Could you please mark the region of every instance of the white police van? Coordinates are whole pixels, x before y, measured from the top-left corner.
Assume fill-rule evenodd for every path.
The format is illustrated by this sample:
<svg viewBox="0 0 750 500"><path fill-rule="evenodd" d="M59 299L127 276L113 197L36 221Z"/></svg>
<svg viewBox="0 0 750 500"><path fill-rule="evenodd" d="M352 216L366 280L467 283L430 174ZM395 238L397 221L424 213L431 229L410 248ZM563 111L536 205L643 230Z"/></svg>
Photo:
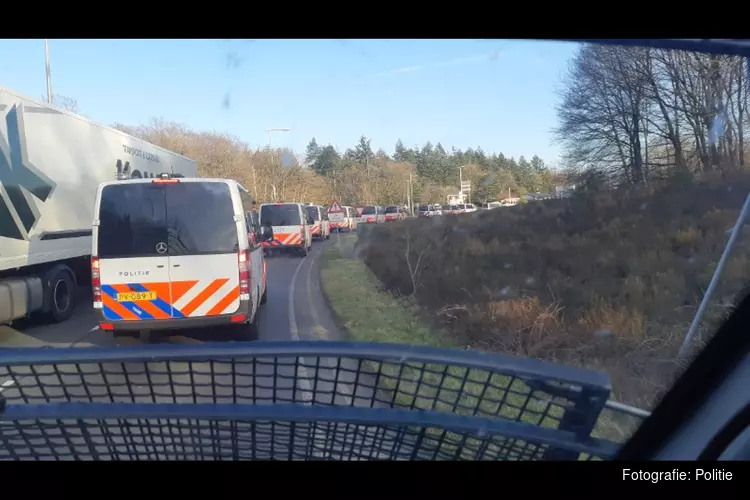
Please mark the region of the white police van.
<svg viewBox="0 0 750 500"><path fill-rule="evenodd" d="M256 204L246 189L231 179L177 178L164 174L158 178L113 181L100 184L96 196L93 227L92 276L94 303L101 329L128 336L155 330L249 323L253 335L257 335L257 311L266 299L266 271L261 242L273 237L270 229L261 230L257 217L250 216Z"/></svg>

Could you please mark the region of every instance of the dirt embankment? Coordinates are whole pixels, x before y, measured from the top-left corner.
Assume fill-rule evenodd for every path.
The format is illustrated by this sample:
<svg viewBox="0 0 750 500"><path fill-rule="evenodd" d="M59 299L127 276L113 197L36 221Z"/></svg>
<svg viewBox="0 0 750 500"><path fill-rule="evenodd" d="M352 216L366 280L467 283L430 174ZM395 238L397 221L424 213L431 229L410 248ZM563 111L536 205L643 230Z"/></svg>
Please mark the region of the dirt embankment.
<svg viewBox="0 0 750 500"><path fill-rule="evenodd" d="M472 347L606 369L611 375L617 400L642 406L651 406L660 392L668 387L678 367L673 360L712 275L750 187L750 174L739 174L730 179L708 178L689 184L670 184L634 190L608 192L562 200L550 200L471 214L405 221L375 227L357 251L388 290L412 297L427 314L449 330L456 340ZM743 237L734 251L702 329L703 341L729 309L750 278L749 238Z"/></svg>

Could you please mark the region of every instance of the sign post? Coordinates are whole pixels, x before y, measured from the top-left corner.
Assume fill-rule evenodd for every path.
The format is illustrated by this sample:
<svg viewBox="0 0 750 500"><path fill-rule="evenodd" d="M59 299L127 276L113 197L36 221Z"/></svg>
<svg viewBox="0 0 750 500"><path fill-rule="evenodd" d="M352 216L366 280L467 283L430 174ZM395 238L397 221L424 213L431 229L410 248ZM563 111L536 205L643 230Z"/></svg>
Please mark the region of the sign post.
<svg viewBox="0 0 750 500"><path fill-rule="evenodd" d="M337 244L341 245L340 244L340 232L341 226L339 225L345 221L345 216L344 211L339 202L334 199L330 204L328 208L328 214L329 222L337 223Z"/></svg>

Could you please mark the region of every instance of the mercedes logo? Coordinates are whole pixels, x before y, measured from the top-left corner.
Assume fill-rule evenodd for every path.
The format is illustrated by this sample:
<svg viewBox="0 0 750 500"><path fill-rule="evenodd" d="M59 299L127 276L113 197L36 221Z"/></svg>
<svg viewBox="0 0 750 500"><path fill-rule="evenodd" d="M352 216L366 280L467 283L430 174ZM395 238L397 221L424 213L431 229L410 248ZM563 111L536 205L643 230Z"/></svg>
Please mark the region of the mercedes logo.
<svg viewBox="0 0 750 500"><path fill-rule="evenodd" d="M165 253L167 250L167 245L163 242L159 242L156 246L156 251L161 254Z"/></svg>

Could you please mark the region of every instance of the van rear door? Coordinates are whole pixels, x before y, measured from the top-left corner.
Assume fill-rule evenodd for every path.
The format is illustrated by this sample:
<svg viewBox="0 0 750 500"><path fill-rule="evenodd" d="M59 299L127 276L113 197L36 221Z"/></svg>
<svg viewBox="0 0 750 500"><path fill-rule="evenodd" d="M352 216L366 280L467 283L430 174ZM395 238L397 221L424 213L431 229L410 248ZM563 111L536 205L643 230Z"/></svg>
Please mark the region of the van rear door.
<svg viewBox="0 0 750 500"><path fill-rule="evenodd" d="M238 261L240 248L238 236L241 226L245 224L244 217L235 221L235 213L229 184L221 181L203 181L199 182L183 182L165 185L167 212L169 263L173 317L199 317L232 314L238 310L240 303L240 290Z"/></svg>
<svg viewBox="0 0 750 500"><path fill-rule="evenodd" d="M169 274L167 215L165 190L162 185L140 182L107 185L103 187L100 196L98 226L95 232L95 255L98 259L101 284L102 313L109 320L143 320L168 319L172 317L171 294Z"/></svg>
<svg viewBox="0 0 750 500"><path fill-rule="evenodd" d="M306 246L306 242L308 238L303 223L301 210L299 204L287 203L261 204L260 215L260 222L262 226L271 226L273 230L273 239L262 243L265 248L274 248L290 246Z"/></svg>

